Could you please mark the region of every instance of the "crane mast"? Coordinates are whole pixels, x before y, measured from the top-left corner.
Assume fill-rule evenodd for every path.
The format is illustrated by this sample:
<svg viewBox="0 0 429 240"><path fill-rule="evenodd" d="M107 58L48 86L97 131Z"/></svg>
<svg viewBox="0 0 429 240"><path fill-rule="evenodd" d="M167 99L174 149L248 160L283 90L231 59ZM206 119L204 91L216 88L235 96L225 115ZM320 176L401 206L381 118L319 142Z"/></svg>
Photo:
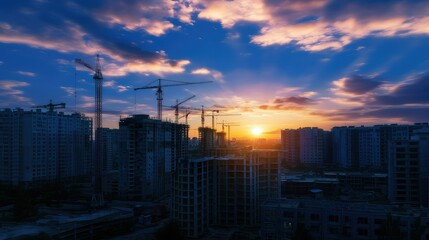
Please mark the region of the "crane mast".
<svg viewBox="0 0 429 240"><path fill-rule="evenodd" d="M177 81L173 80L161 79L157 79L142 87L134 88L135 92L136 90L149 89L156 89L157 103L157 119L162 121L162 110L163 92L162 88L165 87L169 87L187 85L196 84L211 83L212 81L192 82ZM166 82L170 82L173 84L162 84L162 81ZM157 85L150 85L154 83L157 82Z"/></svg>
<svg viewBox="0 0 429 240"><path fill-rule="evenodd" d="M179 116L179 106L184 103L195 97L196 97L196 95L192 95L194 96L191 96L179 102L179 100L176 100L176 104L172 106L169 107L176 109L175 110L175 123L178 124Z"/></svg>
<svg viewBox="0 0 429 240"><path fill-rule="evenodd" d="M75 59L75 62L93 71L94 73L93 77L95 84L95 109L94 113L95 145L95 153L94 172L93 170L94 178L94 184L93 203L99 206L104 206L104 200L102 190L102 171L103 167L102 152L102 114L102 81L103 79L100 62L100 57L97 53L96 59L96 63L95 67L94 67L80 59Z"/></svg>

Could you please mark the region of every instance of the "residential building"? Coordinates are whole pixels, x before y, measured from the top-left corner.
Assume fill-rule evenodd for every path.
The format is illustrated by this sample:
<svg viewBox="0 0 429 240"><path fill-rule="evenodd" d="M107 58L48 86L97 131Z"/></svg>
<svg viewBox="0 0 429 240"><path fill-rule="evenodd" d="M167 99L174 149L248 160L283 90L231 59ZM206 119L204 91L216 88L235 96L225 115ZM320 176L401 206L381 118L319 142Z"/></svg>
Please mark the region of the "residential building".
<svg viewBox="0 0 429 240"><path fill-rule="evenodd" d="M262 205L261 212L261 239L266 240L271 239L284 240L293 238L300 239L306 236L312 239L357 239L361 240L384 239L389 239L394 235L400 239L427 239L429 236L428 232L429 228L427 224L429 223L426 210L414 208L403 209L391 205L377 204L373 204L365 202L352 202L331 200L313 199L269 199Z"/></svg>
<svg viewBox="0 0 429 240"><path fill-rule="evenodd" d="M92 163L92 120L79 113L65 114L62 112L50 111L46 112L39 109L34 111L25 111L22 109L3 109L0 114L0 182L6 184L18 185L19 184L33 184L57 181L71 181L90 174Z"/></svg>
<svg viewBox="0 0 429 240"><path fill-rule="evenodd" d="M170 193L172 181L171 176L176 167L178 160L186 158L188 143L188 125L178 124L152 119L147 115L134 115L129 117L121 119L119 125L119 132L121 140L121 153L124 159L119 163L119 196L126 198L138 198L155 199Z"/></svg>
<svg viewBox="0 0 429 240"><path fill-rule="evenodd" d="M190 159L181 162L174 178L173 207L173 215L182 227L187 237L197 237L204 233L209 225L238 226L252 226L260 224L260 206L267 198L280 198L280 161L278 150L247 150L244 155Z"/></svg>
<svg viewBox="0 0 429 240"><path fill-rule="evenodd" d="M389 200L396 203L400 203L415 206L428 206L428 198L429 162L429 128L423 129L415 130L413 134L409 140L397 140L392 142L390 147L388 175L389 173Z"/></svg>

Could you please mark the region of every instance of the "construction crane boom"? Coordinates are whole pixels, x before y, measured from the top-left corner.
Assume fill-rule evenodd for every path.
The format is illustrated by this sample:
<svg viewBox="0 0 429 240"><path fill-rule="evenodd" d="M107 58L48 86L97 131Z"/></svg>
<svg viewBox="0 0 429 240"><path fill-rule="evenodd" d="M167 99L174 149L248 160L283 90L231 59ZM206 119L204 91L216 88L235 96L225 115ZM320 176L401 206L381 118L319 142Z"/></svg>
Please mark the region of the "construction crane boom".
<svg viewBox="0 0 429 240"><path fill-rule="evenodd" d="M238 116L242 114L214 114L216 111L217 113L221 110L209 110L213 112L209 115L209 114L204 115L207 116L211 116L212 118L212 129L216 128L215 127L215 117L222 116Z"/></svg>
<svg viewBox="0 0 429 240"><path fill-rule="evenodd" d="M102 141L101 134L102 124L102 84L103 76L101 70L100 57L97 53L96 59L96 63L95 67L87 63L80 59L75 59L75 63L83 66L90 70L94 73L93 78L95 82L95 115L94 113L95 122L94 126L95 132L95 153L94 176L94 186L93 203L99 206L104 206L104 199L102 191L102 171L103 167L102 152Z"/></svg>
<svg viewBox="0 0 429 240"><path fill-rule="evenodd" d="M50 102L51 103L44 105L34 106L31 108L40 109L45 108L43 109L48 109L49 112L53 112L53 110L57 109L61 109L65 108L66 104L64 103L53 104L51 99Z"/></svg>
<svg viewBox="0 0 429 240"><path fill-rule="evenodd" d="M176 100L176 104L171 106L169 106L169 107L174 109L175 111L175 123L178 124L179 116L179 106L184 103L195 97L196 97L196 95L192 95L194 96L191 96L179 102L179 100Z"/></svg>
<svg viewBox="0 0 429 240"><path fill-rule="evenodd" d="M219 123L217 124L222 124L222 130L224 133L224 126L227 126L228 130L228 144L230 141L230 127L233 126L240 126L239 124L233 123L229 123L221 122L223 123Z"/></svg>
<svg viewBox="0 0 429 240"><path fill-rule="evenodd" d="M161 79L157 79L142 87L134 88L135 92L136 90L151 89L157 89L156 93L157 99L157 106L158 114L157 118L162 121L162 107L163 93L162 88L165 87L181 86L186 85L209 83L214 82L212 81L190 82ZM173 84L162 84L162 81L173 82ZM159 83L156 85L152 85L156 82Z"/></svg>

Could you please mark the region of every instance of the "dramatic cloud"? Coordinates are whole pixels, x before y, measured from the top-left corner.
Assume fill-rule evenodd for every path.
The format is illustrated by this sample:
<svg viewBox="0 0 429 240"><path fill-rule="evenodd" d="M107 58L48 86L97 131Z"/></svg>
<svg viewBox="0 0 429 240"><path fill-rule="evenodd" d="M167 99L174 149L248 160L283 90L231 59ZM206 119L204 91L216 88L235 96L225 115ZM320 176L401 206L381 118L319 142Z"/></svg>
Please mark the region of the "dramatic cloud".
<svg viewBox="0 0 429 240"><path fill-rule="evenodd" d="M382 122L388 122L390 121L395 122L399 121L406 122L427 122L429 118L429 107L371 107L365 107L361 108L355 108L338 110L322 112L313 112L312 115L321 116L331 121L350 122L354 120L360 120L358 121L367 120L373 122L378 119L383 119Z"/></svg>
<svg viewBox="0 0 429 240"><path fill-rule="evenodd" d="M128 70L134 72L149 72L157 74L162 74L172 72L184 72L183 67L188 60L170 60L163 51L153 52L144 50L141 46L123 40L110 32L114 30L131 31L145 31L149 34L158 36L170 29L174 29L174 25L166 19L180 15L180 19L187 19L182 10L183 1L129 1L125 2L113 1L80 1L66 2L30 1L10 2L0 9L0 42L7 43L16 43L23 44L38 48L52 49L61 52L78 52L90 55L98 53L108 57L107 61L117 65L121 72L112 76L122 76L128 73ZM113 72L108 72L104 75L108 75ZM60 63L66 64L65 60Z"/></svg>
<svg viewBox="0 0 429 240"><path fill-rule="evenodd" d="M280 104L287 103L294 103L300 105L306 105L315 104L315 101L309 98L300 96L291 96L293 97L276 98L274 101L274 103Z"/></svg>
<svg viewBox="0 0 429 240"><path fill-rule="evenodd" d="M429 75L423 75L425 76L420 76L400 83L392 87L390 93L383 95L379 95L375 97L374 104L389 105L419 104L429 104Z"/></svg>
<svg viewBox="0 0 429 240"><path fill-rule="evenodd" d="M330 120L339 121L349 121L352 119L383 119L386 121L393 119L397 119L401 121L421 122L422 121L426 122L429 118L428 112L429 108L429 95L427 94L429 90L429 75L419 75L394 84L383 83L372 77L361 76L348 78L344 78L334 82L336 86L333 90L334 93L340 96L340 98L334 98L329 100L347 105L350 103L359 103L360 107L340 109L333 111L317 111L312 114L322 116Z"/></svg>
<svg viewBox="0 0 429 240"><path fill-rule="evenodd" d="M383 82L378 80L378 77L371 77L359 75L355 75L355 76L343 78L333 82L334 87L336 88L331 89L334 93L341 94L345 94L360 95L365 94L375 89L381 85L383 84Z"/></svg>
<svg viewBox="0 0 429 240"><path fill-rule="evenodd" d="M263 46L293 44L306 51L319 51L327 49L338 50L354 40L368 36L383 37L403 36L424 34L429 35L429 17L427 11L429 3L425 1L376 1L308 0L304 1L300 0L260 0L254 1L246 0L224 1L207 1L201 1L205 8L198 14L199 18L220 22L224 28L231 28L241 22L248 22L256 24L261 27L260 33L252 37L251 42Z"/></svg>

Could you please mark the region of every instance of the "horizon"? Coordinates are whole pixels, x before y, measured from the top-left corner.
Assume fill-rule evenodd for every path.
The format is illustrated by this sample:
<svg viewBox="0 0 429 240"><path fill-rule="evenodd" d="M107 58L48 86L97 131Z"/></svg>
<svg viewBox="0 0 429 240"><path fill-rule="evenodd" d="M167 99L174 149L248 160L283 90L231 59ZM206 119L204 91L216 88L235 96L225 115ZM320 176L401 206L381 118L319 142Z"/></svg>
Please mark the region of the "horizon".
<svg viewBox="0 0 429 240"><path fill-rule="evenodd" d="M155 92L146 90L134 92L133 88L144 86L158 78L189 82L210 81L214 83L164 88L164 105L172 105L193 95L197 96L182 105L197 108L203 107L220 110L220 114L242 114L238 116L217 117L215 127L219 132L223 121L240 125L231 127L231 138L252 139L262 136L267 139L280 139L280 130L303 127L318 127L327 131L336 126L370 126L382 124L411 124L429 121L429 40L429 25L428 2L422 1L405 2L401 1L271 1L266 0L250 1L167 1L131 1L124 3L113 1L68 1L60 2L38 1L2 2L0 10L0 108L21 108L29 110L31 106L52 103L66 103L66 109L60 110L69 113L77 111L93 118L94 106L94 84L91 72L73 63L78 57L94 66L96 53L101 55L103 77L103 127L118 128L120 115L146 114L156 118L157 108ZM196 136L195 129L201 126L201 114L197 112L189 115L190 137ZM174 120L174 111L163 110L164 119ZM211 127L211 117L206 115L205 126Z"/></svg>

